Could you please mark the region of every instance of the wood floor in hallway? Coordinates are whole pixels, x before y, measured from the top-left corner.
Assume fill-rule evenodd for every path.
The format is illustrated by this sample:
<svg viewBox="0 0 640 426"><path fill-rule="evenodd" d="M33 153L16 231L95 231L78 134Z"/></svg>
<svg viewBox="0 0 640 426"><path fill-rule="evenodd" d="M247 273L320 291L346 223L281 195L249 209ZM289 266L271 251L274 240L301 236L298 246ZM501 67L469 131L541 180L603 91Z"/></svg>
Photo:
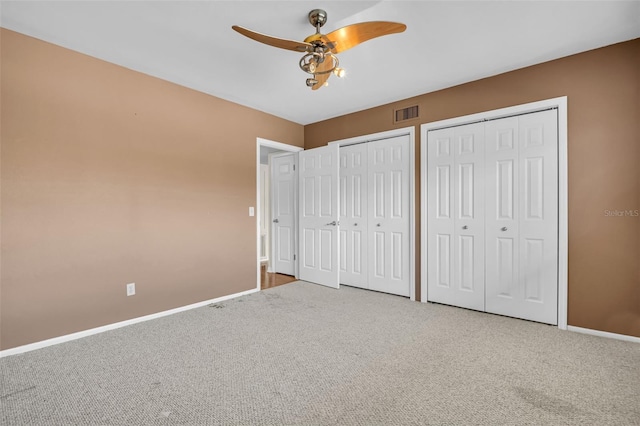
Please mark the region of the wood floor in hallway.
<svg viewBox="0 0 640 426"><path fill-rule="evenodd" d="M268 273L266 265L261 265L261 290L262 290L282 285L297 281L295 277L293 276L275 273Z"/></svg>

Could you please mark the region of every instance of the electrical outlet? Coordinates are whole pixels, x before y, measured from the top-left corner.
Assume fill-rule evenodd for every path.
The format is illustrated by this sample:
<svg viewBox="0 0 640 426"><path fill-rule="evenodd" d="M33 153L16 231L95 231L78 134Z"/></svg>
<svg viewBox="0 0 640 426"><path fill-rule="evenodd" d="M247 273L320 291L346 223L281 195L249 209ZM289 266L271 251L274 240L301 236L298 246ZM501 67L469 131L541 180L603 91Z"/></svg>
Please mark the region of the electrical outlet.
<svg viewBox="0 0 640 426"><path fill-rule="evenodd" d="M135 295L135 283L130 283L126 285L126 290L127 296L130 296Z"/></svg>
<svg viewBox="0 0 640 426"><path fill-rule="evenodd" d="M255 212L254 207L249 207L249 216L254 216L255 214Z"/></svg>

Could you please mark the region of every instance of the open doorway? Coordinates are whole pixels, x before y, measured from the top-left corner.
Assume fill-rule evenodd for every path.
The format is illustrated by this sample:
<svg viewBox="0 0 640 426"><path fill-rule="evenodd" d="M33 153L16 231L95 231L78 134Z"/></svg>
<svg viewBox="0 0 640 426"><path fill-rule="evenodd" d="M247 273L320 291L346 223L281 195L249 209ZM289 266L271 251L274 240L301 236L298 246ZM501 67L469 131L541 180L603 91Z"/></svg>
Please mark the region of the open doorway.
<svg viewBox="0 0 640 426"><path fill-rule="evenodd" d="M287 179L278 175L278 171L288 166L292 171L295 167L294 163L285 159L297 157L289 155L302 151L302 148L260 138L257 138L257 210L257 261L258 265L257 282L257 289L261 290L295 281L297 276L296 251L297 240L295 232L297 223L288 221L286 216L278 215L274 219L274 213L284 200L291 206L290 219L295 220L296 212L292 210L297 206L297 189L292 187L290 192L283 194L278 185L278 179ZM291 183L295 183L296 179L292 176ZM273 169L274 163L279 169Z"/></svg>

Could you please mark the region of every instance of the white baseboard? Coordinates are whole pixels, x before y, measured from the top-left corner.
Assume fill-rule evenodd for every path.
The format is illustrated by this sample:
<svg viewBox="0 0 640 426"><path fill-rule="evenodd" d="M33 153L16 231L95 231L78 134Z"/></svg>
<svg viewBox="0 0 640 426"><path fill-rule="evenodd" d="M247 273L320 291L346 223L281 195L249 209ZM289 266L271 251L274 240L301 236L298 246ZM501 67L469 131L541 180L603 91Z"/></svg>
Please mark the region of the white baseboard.
<svg viewBox="0 0 640 426"><path fill-rule="evenodd" d="M586 334L602 337L610 338L632 342L636 343L640 343L640 337L631 336L627 335L613 333L590 329L573 326L568 325L567 330L570 331Z"/></svg>
<svg viewBox="0 0 640 426"><path fill-rule="evenodd" d="M46 347L78 339L92 335L138 323L155 319L185 311L224 301L257 292L260 289L253 289L237 293L176 308L144 316L107 325L78 332L45 340L13 348L0 351L0 358L23 353Z"/></svg>

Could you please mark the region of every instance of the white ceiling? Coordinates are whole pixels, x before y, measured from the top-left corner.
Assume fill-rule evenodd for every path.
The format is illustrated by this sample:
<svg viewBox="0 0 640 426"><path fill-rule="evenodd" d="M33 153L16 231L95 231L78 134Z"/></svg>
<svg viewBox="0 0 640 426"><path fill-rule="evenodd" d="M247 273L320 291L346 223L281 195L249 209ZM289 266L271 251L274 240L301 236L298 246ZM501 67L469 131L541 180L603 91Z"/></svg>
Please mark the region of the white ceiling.
<svg viewBox="0 0 640 426"><path fill-rule="evenodd" d="M640 1L338 1L237 1L185 1L2 1L0 5L0 26L129 68L303 124L307 124L611 44L640 37ZM264 45L244 37L230 29L234 24L277 37L300 40L315 31L307 21L308 11L321 7L329 13L324 33L352 23L375 20L397 21L407 24L406 32L371 40L339 55L341 66L349 72L345 79L330 78L328 86L314 92L305 86L306 74L297 67L301 54Z"/></svg>

